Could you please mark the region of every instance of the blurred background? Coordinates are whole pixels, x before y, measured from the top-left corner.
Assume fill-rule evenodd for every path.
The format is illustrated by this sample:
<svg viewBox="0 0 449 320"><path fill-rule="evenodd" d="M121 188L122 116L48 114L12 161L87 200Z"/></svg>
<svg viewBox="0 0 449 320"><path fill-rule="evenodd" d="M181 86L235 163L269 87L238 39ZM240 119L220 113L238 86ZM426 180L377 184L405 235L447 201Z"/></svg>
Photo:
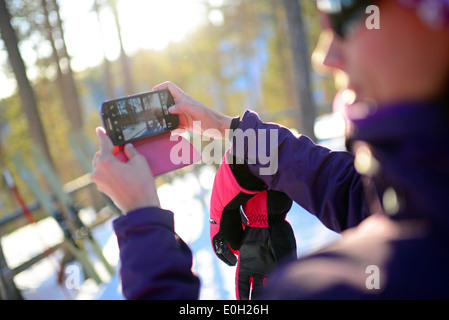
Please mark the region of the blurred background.
<svg viewBox="0 0 449 320"><path fill-rule="evenodd" d="M336 92L333 76L317 72L312 66L310 58L319 38L320 28L314 1L230 0L0 0L0 169L9 173L14 186L3 176L0 185L0 265L3 269L0 279L2 298L30 298L35 299L84 298L98 299L110 286L118 286L113 295L102 296L111 299L120 298L119 283L116 270L119 264L116 247L110 221L119 215L110 201L97 192L90 179L91 159L97 148L95 128L100 125L99 106L105 100L151 90L156 85L169 79L190 95L208 106L231 116L242 115L247 108L258 112L263 120L279 123L335 150L343 150L342 137L344 129L341 122L332 113L332 100ZM191 245L197 259L195 266L203 281L202 299L233 299L233 270L221 265L210 248L207 221L210 192L216 167L199 163L156 178L162 205L175 211L179 233ZM295 204L289 216L297 237L299 256L339 237L320 225L314 217ZM79 263L86 278L95 279L95 269L100 274L89 296L80 294L80 283L67 295L61 294L68 266ZM55 259L40 278L37 267ZM94 273L90 268L76 250L93 261ZM104 251L92 259L92 252L97 253L94 242ZM67 248L57 244L69 242L75 246ZM41 249L29 249L40 242Z"/></svg>

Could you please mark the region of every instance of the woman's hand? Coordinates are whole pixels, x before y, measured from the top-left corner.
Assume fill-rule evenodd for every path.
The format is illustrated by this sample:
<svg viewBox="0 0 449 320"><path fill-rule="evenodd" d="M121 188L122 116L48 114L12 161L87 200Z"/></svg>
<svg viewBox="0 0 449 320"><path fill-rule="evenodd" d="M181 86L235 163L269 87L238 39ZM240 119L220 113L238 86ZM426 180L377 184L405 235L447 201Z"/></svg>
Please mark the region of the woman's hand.
<svg viewBox="0 0 449 320"><path fill-rule="evenodd" d="M92 178L97 185L98 190L110 197L120 210L126 213L135 209L151 206L160 207L153 175L145 158L139 154L132 144L125 145L125 153L129 160L126 164L115 158L113 154L113 144L103 128L97 127L96 131L100 144L100 150L94 155Z"/></svg>
<svg viewBox="0 0 449 320"><path fill-rule="evenodd" d="M232 118L211 109L188 95L171 82L165 82L154 87L153 90L157 90L166 89L170 91L176 103L168 109L171 114L179 114L180 128L190 130L210 137L216 139L223 139L227 138L226 134L230 127Z"/></svg>

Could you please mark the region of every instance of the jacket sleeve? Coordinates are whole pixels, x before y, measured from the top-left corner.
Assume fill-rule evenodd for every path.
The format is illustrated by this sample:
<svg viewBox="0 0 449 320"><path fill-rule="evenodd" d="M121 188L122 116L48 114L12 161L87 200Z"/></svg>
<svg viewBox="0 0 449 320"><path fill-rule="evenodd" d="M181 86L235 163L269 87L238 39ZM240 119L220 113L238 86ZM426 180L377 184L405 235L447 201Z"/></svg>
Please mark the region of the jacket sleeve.
<svg viewBox="0 0 449 320"><path fill-rule="evenodd" d="M153 207L149 207L136 210L114 220L113 225L118 241L120 253L121 267L120 271L123 295L128 299L168 299L172 300L183 299L191 300L198 299L200 282L198 278L192 271L192 254L188 246L175 234L173 212Z"/></svg>
<svg viewBox="0 0 449 320"><path fill-rule="evenodd" d="M307 137L303 135L297 137L288 129L275 123L263 123L255 112L247 110L241 120L238 128L234 130L232 152L238 159L244 159L252 173L261 179L272 189L284 192L293 200L309 212L315 215L326 226L334 231L339 232L356 225L366 217L369 211L365 200L361 176L357 172L354 167L354 156L347 152L336 152L315 144Z"/></svg>

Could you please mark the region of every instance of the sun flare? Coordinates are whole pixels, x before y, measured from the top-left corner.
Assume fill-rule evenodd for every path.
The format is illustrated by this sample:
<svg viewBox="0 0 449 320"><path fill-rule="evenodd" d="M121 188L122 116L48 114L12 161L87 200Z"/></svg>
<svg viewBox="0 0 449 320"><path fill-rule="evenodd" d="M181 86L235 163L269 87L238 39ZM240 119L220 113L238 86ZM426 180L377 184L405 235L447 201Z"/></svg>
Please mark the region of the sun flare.
<svg viewBox="0 0 449 320"><path fill-rule="evenodd" d="M118 0L117 7L124 50L131 55L140 49L162 50L171 42L181 41L185 36L203 23L207 17L203 3L199 0L166 0L162 1L148 0ZM62 0L61 5L62 13L65 23L65 36L69 52L73 58L72 67L77 71L96 65L102 61L104 54L110 60L116 60L120 53L120 48L114 16L110 7L106 6L101 9L100 16L101 29L93 7L93 0L82 0L78 1Z"/></svg>

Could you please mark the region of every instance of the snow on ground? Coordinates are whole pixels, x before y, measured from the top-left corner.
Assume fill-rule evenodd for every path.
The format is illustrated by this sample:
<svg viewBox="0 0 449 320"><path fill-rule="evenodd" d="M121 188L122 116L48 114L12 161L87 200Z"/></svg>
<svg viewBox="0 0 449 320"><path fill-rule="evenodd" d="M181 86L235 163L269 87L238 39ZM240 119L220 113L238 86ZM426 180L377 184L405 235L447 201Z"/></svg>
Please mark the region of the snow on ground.
<svg viewBox="0 0 449 320"><path fill-rule="evenodd" d="M88 242L85 247L89 250L89 255L97 272L103 281L99 286L91 279L85 280L80 263L75 261L67 264L65 269L63 283L59 285L58 280L64 253L60 249L21 273L14 278L16 285L21 291L24 298L34 300L101 299L105 292L109 292L109 299L122 299L117 271L112 278L103 265L92 252ZM61 241L63 237L61 230L53 218L48 217L35 224L26 226L1 238L3 250L10 270ZM93 236L102 249L104 255L111 265L118 270L119 260L117 241L112 229L112 219L93 229ZM92 216L93 210L85 210L81 212L81 217ZM116 285L116 292L111 292L111 285Z"/></svg>
<svg viewBox="0 0 449 320"><path fill-rule="evenodd" d="M158 190L161 206L174 212L176 232L188 243L194 254L193 270L199 275L202 284L200 295L200 299L235 299L234 278L236 268L227 266L216 257L210 244L208 216L209 203L215 170L212 166L201 165L196 171L189 172L167 184L162 185ZM73 261L65 269L66 280L62 285L58 284L57 275L62 257L61 250L33 266L15 277L16 285L20 288L25 299L41 299L56 300L61 299L106 300L118 300L122 298L119 275L119 254L116 238L112 228L112 219L93 229L93 235L102 248L105 256L117 272L111 277L101 263L90 253L96 269L104 282L98 286L92 279L84 280L79 263ZM1 238L3 248L10 268L16 266L62 239L62 234L55 221L50 217L39 222L37 226L29 225ZM299 256L309 253L339 238L339 236L325 228L317 219L295 203L287 217L295 233ZM81 215L84 221L91 219L96 215L90 210L84 210Z"/></svg>

